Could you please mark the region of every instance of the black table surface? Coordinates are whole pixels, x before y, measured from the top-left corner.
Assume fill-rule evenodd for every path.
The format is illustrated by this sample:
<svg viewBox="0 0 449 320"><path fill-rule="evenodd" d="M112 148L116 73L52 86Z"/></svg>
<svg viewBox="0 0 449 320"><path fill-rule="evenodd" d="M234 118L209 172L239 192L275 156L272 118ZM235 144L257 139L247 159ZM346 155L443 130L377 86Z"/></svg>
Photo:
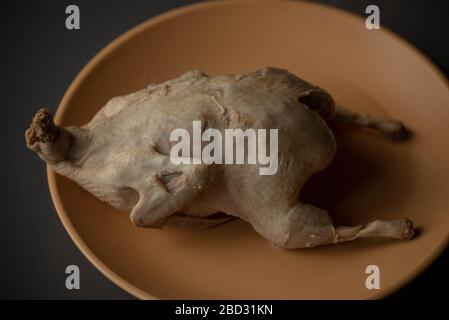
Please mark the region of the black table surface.
<svg viewBox="0 0 449 320"><path fill-rule="evenodd" d="M0 137L4 150L1 157L2 177L1 194L4 205L0 217L0 298L7 299L133 299L133 297L112 283L90 264L71 240L57 217L48 189L45 166L34 154L25 148L23 133L36 109L41 106L48 106L54 112L65 91L79 71L98 51L123 32L155 15L197 1L99 0L16 1L6 0L1 3L1 71L2 87ZM371 3L380 7L381 24L402 36L426 54L445 74L449 75L449 56L447 32L449 31L448 2L437 0L430 1L384 0L371 1L339 0L319 0L318 2L339 7L365 17L365 8ZM433 265L409 284L389 297L393 299L404 298L449 298L449 294L446 290L449 283L449 250L446 250ZM71 4L79 5L81 13L81 30L70 31L65 28L65 8ZM81 273L81 290L67 290L65 286L65 267L72 264L79 266Z"/></svg>

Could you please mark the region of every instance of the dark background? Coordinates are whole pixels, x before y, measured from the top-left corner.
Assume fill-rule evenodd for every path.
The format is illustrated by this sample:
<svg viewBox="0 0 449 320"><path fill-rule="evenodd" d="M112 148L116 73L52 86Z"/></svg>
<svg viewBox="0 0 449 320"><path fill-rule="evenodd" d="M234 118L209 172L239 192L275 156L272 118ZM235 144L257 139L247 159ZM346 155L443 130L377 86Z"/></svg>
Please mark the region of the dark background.
<svg viewBox="0 0 449 320"><path fill-rule="evenodd" d="M65 91L79 71L98 51L123 32L147 19L170 9L197 1L109 0L57 0L51 1L1 1L1 75L2 85L0 126L2 179L1 192L3 205L0 217L0 299L133 299L130 295L117 287L92 266L76 247L65 231L57 216L49 194L44 163L38 160L34 154L26 149L23 134L34 112L41 106L47 106L54 112ZM345 0L322 0L315 1L346 9L364 17L365 8L370 4L379 5L381 14L381 25L394 31L412 43L427 55L445 74L449 76L449 44L448 40L449 22L449 2L440 0L428 1L387 0L369 1ZM428 269L414 281L390 297L392 298L449 298L447 287L449 283L449 249ZM81 30L70 31L65 28L65 7L71 4L79 5L81 13ZM71 264L79 265L81 272L81 289L70 291L65 288L65 267Z"/></svg>

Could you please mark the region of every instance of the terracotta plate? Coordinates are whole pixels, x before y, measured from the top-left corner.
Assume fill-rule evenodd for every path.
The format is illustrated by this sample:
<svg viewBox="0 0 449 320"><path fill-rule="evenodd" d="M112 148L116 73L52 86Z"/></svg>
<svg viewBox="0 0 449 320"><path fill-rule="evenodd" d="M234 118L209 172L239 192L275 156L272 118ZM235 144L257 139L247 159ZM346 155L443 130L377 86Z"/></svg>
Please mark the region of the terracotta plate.
<svg viewBox="0 0 449 320"><path fill-rule="evenodd" d="M432 63L406 42L387 30L367 30L363 19L326 6L299 2L222 2L212 1L175 10L143 23L117 39L98 54L82 71L71 85L59 107L56 119L61 125L79 125L85 123L112 97L139 89L150 83L167 80L191 69L200 69L209 74L240 73L266 66L282 67L329 90L339 103L355 111L401 119L415 132L414 138L410 142L399 144L368 134L352 131L337 131L339 149L334 163L326 170L309 181L302 196L305 200L328 210L338 223L345 224L363 223L376 219L391 219L406 216L413 220L420 229L419 235L413 242L380 239L362 240L351 243L306 250L277 250L252 230L251 226L239 220L207 231L157 230L133 228L126 215L110 208L67 179L48 171L51 194L62 222L75 243L96 267L119 286L139 298L219 298L304 299L327 298L382 298L411 280L434 260L447 244L449 231L449 188L447 139L449 135L449 90L445 79ZM367 290L365 268L373 264L380 268L380 290Z"/></svg>

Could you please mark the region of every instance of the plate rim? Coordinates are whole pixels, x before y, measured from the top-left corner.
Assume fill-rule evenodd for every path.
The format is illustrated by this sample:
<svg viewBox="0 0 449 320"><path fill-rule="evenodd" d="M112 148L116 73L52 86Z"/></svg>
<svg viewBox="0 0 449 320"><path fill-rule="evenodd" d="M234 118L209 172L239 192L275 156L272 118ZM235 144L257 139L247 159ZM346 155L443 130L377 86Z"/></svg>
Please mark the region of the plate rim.
<svg viewBox="0 0 449 320"><path fill-rule="evenodd" d="M320 7L324 10L329 10L351 19L364 20L359 15L331 5L306 1L252 0L241 1L235 0L217 0L215 1L203 1L172 9L150 18L129 29L111 41L90 59L76 76L69 86L59 104L54 118L56 123L60 122L67 108L68 103L81 84L98 64L112 52L145 29L155 26L168 20L187 13L219 6L253 5L264 5L268 4L279 5L306 5ZM147 300L158 300L161 299L135 286L115 272L100 259L86 244L70 220L62 202L57 185L57 175L47 164L47 177L50 194L58 216L70 238L81 252L96 269L120 288L138 299ZM389 296L412 281L433 263L449 245L449 232L445 238L433 251L429 258L417 265L415 269L406 276L381 291L370 296L371 300L384 298ZM434 74L449 88L449 81L445 74L419 49L407 40L383 26L378 32L383 32L404 47L415 54L425 64L430 67Z"/></svg>

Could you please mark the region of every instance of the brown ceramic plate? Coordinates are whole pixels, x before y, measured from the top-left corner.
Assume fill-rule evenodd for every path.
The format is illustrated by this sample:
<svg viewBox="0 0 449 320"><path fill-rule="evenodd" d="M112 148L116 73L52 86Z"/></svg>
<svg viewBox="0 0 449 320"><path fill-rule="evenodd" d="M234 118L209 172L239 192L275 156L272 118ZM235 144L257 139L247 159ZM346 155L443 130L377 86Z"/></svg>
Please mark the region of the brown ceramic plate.
<svg viewBox="0 0 449 320"><path fill-rule="evenodd" d="M217 228L201 231L139 229L132 226L126 214L113 210L70 181L48 170L51 193L58 213L66 229L79 248L98 269L123 289L140 298L237 298L311 299L320 298L380 298L403 286L431 263L446 246L449 232L449 188L447 139L449 135L449 90L445 79L432 63L406 42L387 30L367 30L363 19L326 6L299 2L220 2L212 1L175 10L143 23L117 39L98 54L81 72L68 90L57 111L56 120L61 125L78 125L86 123L109 98L139 89L151 82L160 82L177 76L190 69L200 69L209 74L240 73L266 66L282 67L329 90L339 103L355 111L401 119L415 132L414 138L410 142L399 144L368 134L352 131L337 131L339 149L334 164L307 184L303 194L305 200L329 210L336 221L342 224L364 223L378 218L391 219L408 216L421 230L417 239L408 242L379 239L367 239L345 244L306 250L277 250L252 230L251 226L241 221L235 221ZM381 272L381 290L367 290L365 286L365 268L369 265L378 265Z"/></svg>

